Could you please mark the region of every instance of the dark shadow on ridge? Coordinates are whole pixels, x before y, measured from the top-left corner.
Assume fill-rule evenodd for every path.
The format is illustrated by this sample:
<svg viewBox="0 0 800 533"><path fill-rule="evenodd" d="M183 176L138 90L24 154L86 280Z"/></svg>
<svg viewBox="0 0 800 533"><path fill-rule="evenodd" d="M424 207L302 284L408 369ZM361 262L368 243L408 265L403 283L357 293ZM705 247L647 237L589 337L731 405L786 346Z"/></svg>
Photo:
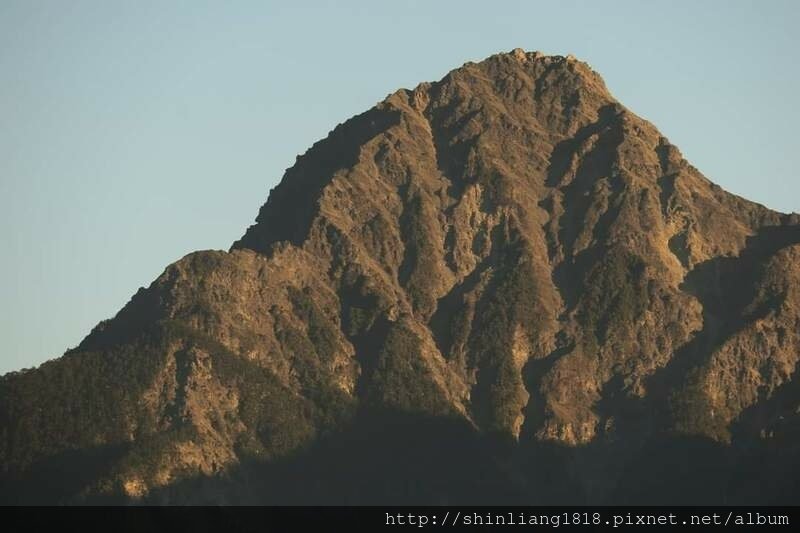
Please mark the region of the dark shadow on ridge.
<svg viewBox="0 0 800 533"><path fill-rule="evenodd" d="M747 313L747 308L753 303L758 280L763 273L764 264L781 249L800 242L800 226L769 226L763 228L755 235L748 238L745 247L738 257L716 257L698 265L686 275L681 289L696 297L703 306L703 328L678 350L668 364L653 374L648 382L651 399L661 410L662 423L669 424L667 408L669 392L681 386L689 372L705 363L714 351L745 325L764 315L778 303L770 300Z"/></svg>

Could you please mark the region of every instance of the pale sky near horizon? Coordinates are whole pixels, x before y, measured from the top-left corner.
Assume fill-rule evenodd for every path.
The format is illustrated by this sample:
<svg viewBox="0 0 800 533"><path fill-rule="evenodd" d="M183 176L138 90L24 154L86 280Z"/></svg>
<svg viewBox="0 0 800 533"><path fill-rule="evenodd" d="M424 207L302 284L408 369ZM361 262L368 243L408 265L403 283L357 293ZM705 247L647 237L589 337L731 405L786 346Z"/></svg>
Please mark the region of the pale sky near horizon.
<svg viewBox="0 0 800 533"><path fill-rule="evenodd" d="M141 286L147 286L170 263L196 249L226 249L251 224L268 193L299 154L345 119L364 111L396 89L439 78L457 66L517 47L579 57L601 74L612 93L627 107L655 124L701 172L726 189L780 211L800 211L800 179L793 160L798 147L800 76L797 59L800 2L774 1L571 2L453 1L228 2L0 0L0 373L37 365L78 344L98 321L113 316Z"/></svg>

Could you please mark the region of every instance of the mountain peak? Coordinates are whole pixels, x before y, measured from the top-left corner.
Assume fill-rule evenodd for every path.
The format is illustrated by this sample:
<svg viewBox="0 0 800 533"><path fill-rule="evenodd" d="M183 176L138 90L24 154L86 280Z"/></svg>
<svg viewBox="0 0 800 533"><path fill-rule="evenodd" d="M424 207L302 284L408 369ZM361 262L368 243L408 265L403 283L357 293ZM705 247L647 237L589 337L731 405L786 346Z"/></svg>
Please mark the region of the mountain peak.
<svg viewBox="0 0 800 533"><path fill-rule="evenodd" d="M591 140L601 134L607 137L616 129L635 130L636 135L648 134L650 142L660 137L654 127L626 111L608 92L602 79L584 63L561 56L546 56L539 52L525 52L518 49L509 53L497 54L477 63L468 63L450 72L438 82L423 82L412 90L401 89L370 110L341 124L303 155L273 192L257 218L257 222L233 248L248 247L265 251L271 242L290 239L298 243L318 206L318 197L334 177L338 168L348 168L357 163L366 144L408 142L434 156L438 174L458 186L464 182L469 157L475 163L478 153L497 149L500 144L513 143L517 152L519 140L532 140L530 155L536 155L535 168L541 182L547 181L541 172L550 164L551 150L557 144L581 133ZM274 217L271 211L275 211L275 217L296 222L290 225L265 224ZM513 173L517 176L531 173L532 168ZM497 162L502 155L493 154L489 157ZM292 210L284 215L284 209Z"/></svg>
<svg viewBox="0 0 800 533"><path fill-rule="evenodd" d="M526 51L525 49L517 47L506 53L501 53L489 57L504 56L511 56L523 63L533 60L548 58L549 57L559 61L577 61L576 57L572 54L562 55L555 55L557 54L549 55L539 51Z"/></svg>
<svg viewBox="0 0 800 533"><path fill-rule="evenodd" d="M177 262L63 358L0 380L0 413L5 437L0 443L5 500L42 501L38 488L54 469L68 472L78 457L87 475L71 475L46 498L50 502L97 500L199 502L212 486L218 501L250 503L428 503L488 502L502 493L518 503L684 502L688 485L692 504L779 501L793 477L782 478L768 491L743 485L738 475L719 476L720 490L707 490L709 465L744 473L755 464L779 473L782 459L796 462L799 394L795 370L800 352L800 232L797 220L727 193L704 177L656 129L614 100L599 75L575 58L515 50L455 69L438 81L395 92L373 108L342 123L302 155L271 192L253 224L228 252L195 252Z"/></svg>

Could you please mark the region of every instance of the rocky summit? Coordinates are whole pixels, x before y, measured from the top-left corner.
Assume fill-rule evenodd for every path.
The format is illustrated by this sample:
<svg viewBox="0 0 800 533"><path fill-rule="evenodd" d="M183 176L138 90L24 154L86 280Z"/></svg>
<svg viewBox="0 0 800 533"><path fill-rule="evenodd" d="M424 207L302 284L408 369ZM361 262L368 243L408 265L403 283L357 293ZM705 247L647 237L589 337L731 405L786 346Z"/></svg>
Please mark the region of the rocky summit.
<svg viewBox="0 0 800 533"><path fill-rule="evenodd" d="M722 190L696 170L657 129L615 100L598 74L578 59L517 50L456 68L439 81L397 91L366 112L341 124L299 158L269 195L254 223L228 251L197 251L172 264L149 287L140 289L114 318L101 322L77 347L35 369L9 373L0 379L0 499L3 503L306 504L719 504L800 503L800 381L795 372L800 354L800 216L781 214Z"/></svg>

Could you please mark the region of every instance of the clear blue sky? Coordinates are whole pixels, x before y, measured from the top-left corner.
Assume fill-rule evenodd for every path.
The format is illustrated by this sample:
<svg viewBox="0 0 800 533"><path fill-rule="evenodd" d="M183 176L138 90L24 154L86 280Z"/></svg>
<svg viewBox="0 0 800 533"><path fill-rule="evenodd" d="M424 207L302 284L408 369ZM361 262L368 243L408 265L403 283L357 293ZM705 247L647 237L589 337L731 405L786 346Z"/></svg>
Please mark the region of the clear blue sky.
<svg viewBox="0 0 800 533"><path fill-rule="evenodd" d="M439 78L462 63L518 47L558 54L572 53L601 73L617 99L655 124L707 176L729 190L781 211L800 211L800 175L795 166L800 124L798 58L800 1L553 2L467 1L224 2L0 0L0 345L0 373L39 364L73 346L100 320L112 316L140 286L146 286L171 262L196 249L227 249L252 221L268 193L295 158L338 123L366 109L395 89Z"/></svg>

